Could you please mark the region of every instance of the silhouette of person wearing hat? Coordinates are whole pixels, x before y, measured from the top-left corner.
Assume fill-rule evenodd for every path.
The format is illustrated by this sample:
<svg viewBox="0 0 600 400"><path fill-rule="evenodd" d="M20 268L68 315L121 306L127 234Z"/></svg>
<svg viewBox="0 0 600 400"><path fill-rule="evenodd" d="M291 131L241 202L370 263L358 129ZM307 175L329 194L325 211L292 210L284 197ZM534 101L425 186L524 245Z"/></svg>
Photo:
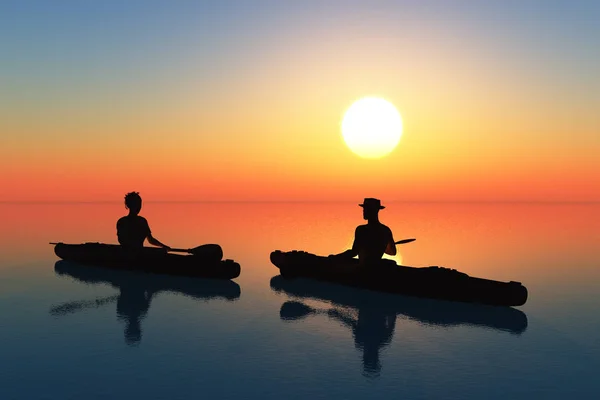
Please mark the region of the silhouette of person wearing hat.
<svg viewBox="0 0 600 400"><path fill-rule="evenodd" d="M390 255L396 255L397 251L392 232L390 228L380 222L378 214L380 210L385 208L381 203L379 199L371 198L365 198L363 203L358 205L363 208L363 218L367 220L367 224L358 226L355 231L355 236L352 248L336 255L330 255L330 257L348 257L350 258L358 256L360 266L374 265L379 263L384 253Z"/></svg>
<svg viewBox="0 0 600 400"><path fill-rule="evenodd" d="M123 246L132 249L137 249L142 248L146 238L150 244L169 250L170 247L162 243L153 237L147 220L143 217L138 215L142 207L142 199L138 192L131 192L126 194L125 199L125 207L129 210L129 214L119 219L117 223L117 234L119 243Z"/></svg>

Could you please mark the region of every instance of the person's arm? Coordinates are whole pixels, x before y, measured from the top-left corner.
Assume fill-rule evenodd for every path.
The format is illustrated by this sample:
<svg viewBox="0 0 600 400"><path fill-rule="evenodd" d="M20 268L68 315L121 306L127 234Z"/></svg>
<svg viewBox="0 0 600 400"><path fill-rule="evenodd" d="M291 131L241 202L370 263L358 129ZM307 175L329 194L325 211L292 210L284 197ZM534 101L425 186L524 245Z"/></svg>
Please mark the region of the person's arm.
<svg viewBox="0 0 600 400"><path fill-rule="evenodd" d="M357 256L359 253L359 245L360 227L357 227L355 231L355 235L353 244L352 248L338 254L333 254L328 257L344 257L351 258Z"/></svg>
<svg viewBox="0 0 600 400"><path fill-rule="evenodd" d="M170 247L160 242L158 239L154 238L152 234L148 224L146 220L147 232L147 239L149 244L156 246L161 247L167 250L171 249L170 248Z"/></svg>
<svg viewBox="0 0 600 400"><path fill-rule="evenodd" d="M349 249L341 253L335 254L330 255L329 257L333 257L352 258L359 254L352 249Z"/></svg>
<svg viewBox="0 0 600 400"><path fill-rule="evenodd" d="M346 314L341 312L336 309L330 309L326 312L330 318L335 319L351 329L356 329L358 324L358 322L353 318Z"/></svg>
<svg viewBox="0 0 600 400"><path fill-rule="evenodd" d="M386 255L387 254L393 256L397 254L397 250L393 236L393 235L390 229L388 227L389 235L388 243L385 250Z"/></svg>
<svg viewBox="0 0 600 400"><path fill-rule="evenodd" d="M170 247L160 242L160 241L153 237L151 233L147 236L147 239L150 244L151 244L155 246L161 247L169 251Z"/></svg>

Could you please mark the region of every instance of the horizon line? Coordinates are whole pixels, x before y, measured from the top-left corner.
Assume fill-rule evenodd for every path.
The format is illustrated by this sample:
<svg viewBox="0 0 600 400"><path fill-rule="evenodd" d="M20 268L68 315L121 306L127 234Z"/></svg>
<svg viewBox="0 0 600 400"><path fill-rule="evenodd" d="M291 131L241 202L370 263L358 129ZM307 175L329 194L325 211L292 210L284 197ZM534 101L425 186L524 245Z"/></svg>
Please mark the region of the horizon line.
<svg viewBox="0 0 600 400"><path fill-rule="evenodd" d="M144 204L209 204L222 203L245 204L253 204L262 203L266 204L281 203L353 203L357 200L145 200ZM384 202L387 204L398 203L410 204L420 203L431 203L435 204L446 203L488 203L492 204L503 203L511 203L560 204L595 204L600 203L600 200L392 200ZM27 200L0 200L0 204L20 204L24 205L45 204L49 205L56 204L122 204L124 201L108 200Z"/></svg>

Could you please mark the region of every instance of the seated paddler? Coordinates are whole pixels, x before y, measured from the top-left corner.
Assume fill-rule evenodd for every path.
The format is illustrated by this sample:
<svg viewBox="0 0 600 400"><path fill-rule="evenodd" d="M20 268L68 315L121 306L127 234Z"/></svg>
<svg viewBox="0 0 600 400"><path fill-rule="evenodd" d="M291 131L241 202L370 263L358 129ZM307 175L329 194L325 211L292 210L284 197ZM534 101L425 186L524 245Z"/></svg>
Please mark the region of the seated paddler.
<svg viewBox="0 0 600 400"><path fill-rule="evenodd" d="M363 217L367 222L367 224L361 225L356 228L352 248L340 253L328 257L346 257L350 258L358 256L360 266L375 266L381 263L382 255L387 254L392 256L397 254L396 247L391 229L379 221L379 211L385 208L381 203L379 199L371 198L365 198L363 203L358 205L363 208Z"/></svg>
<svg viewBox="0 0 600 400"><path fill-rule="evenodd" d="M142 207L142 199L138 192L131 192L126 194L124 199L125 207L129 210L129 214L119 219L116 226L118 239L119 243L124 247L135 249L142 248L146 239L149 244L163 248L170 251L170 247L162 243L153 236L147 220L143 217L139 215Z"/></svg>

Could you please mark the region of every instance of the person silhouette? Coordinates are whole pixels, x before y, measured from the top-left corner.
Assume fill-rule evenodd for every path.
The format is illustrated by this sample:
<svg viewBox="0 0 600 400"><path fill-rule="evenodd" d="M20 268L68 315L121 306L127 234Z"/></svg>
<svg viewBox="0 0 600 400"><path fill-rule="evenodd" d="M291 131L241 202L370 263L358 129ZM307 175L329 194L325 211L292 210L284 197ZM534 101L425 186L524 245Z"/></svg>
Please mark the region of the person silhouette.
<svg viewBox="0 0 600 400"><path fill-rule="evenodd" d="M126 194L124 200L125 206L129 211L128 215L120 218L117 223L117 235L119 243L124 247L135 249L142 248L146 238L150 244L169 250L171 248L153 237L147 220L143 217L138 215L142 207L142 199L138 192L131 192Z"/></svg>
<svg viewBox="0 0 600 400"><path fill-rule="evenodd" d="M386 208L381 203L379 199L371 198L365 198L363 203L358 205L363 208L363 218L367 220L367 224L361 225L356 228L354 240L352 248L338 254L333 254L328 257L346 257L350 258L358 256L360 266L370 266L378 264L384 254L392 255L396 255L397 251L393 236L391 229L379 221L379 210Z"/></svg>

